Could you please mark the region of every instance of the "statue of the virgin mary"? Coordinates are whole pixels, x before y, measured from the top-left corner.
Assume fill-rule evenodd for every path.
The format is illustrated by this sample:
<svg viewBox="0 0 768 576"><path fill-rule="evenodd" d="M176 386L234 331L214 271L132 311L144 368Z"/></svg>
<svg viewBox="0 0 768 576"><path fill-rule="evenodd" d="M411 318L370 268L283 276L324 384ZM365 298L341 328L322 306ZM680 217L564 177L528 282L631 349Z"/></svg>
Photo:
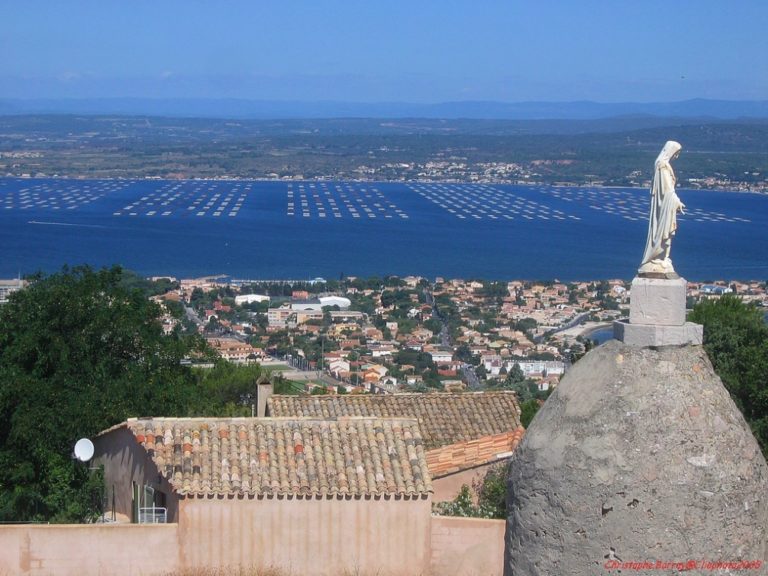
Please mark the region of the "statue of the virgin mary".
<svg viewBox="0 0 768 576"><path fill-rule="evenodd" d="M682 146L677 142L668 140L656 160L651 190L651 206L647 241L641 265L638 272L641 276L648 276L672 278L677 277L670 258L671 241L677 229L677 211L682 212L685 206L680 200L675 191L676 179L670 162L678 156Z"/></svg>

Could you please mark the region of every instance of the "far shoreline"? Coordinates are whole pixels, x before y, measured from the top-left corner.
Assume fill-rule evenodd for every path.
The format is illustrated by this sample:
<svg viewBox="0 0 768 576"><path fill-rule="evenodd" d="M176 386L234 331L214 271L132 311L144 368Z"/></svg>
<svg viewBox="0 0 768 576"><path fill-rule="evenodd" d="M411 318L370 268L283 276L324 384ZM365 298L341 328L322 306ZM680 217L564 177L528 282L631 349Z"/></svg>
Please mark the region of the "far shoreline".
<svg viewBox="0 0 768 576"><path fill-rule="evenodd" d="M476 180L472 181L447 179L439 180L419 179L397 180L382 180L326 177L308 178L295 178L291 177L277 178L261 178L234 176L210 177L191 177L183 178L166 176L162 177L148 176L140 177L114 176L104 177L81 175L55 175L51 176L13 175L8 174L0 176L0 179L37 180L118 181L163 181L238 182L262 182L267 183L284 182L289 183L346 182L380 184L406 184L410 183L427 184L448 184L522 186L526 187L545 186L556 188L596 188L637 190L646 191L651 186L636 186L614 185L583 183L575 184L565 183L527 182L496 180ZM702 188L678 187L678 191L732 193L738 193L762 195L768 195L768 189L744 189L735 187L723 188Z"/></svg>

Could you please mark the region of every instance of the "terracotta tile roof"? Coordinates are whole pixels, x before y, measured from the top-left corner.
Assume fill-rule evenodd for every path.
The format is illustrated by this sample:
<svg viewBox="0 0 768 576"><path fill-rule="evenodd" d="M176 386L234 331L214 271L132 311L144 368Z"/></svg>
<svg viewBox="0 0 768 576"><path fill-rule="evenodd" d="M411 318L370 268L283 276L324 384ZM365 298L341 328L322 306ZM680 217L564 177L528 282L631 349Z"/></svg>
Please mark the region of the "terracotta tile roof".
<svg viewBox="0 0 768 576"><path fill-rule="evenodd" d="M412 419L344 418L333 420L269 418L153 418L149 419L130 419L124 424L148 452L160 471L170 482L177 493L189 496L201 496L217 494L336 496L401 495L412 497L426 496L432 489L421 435L416 421Z"/></svg>
<svg viewBox="0 0 768 576"><path fill-rule="evenodd" d="M525 431L521 425L516 430L434 449L427 452L427 463L431 477L436 478L477 466L485 464L510 456L522 439Z"/></svg>
<svg viewBox="0 0 768 576"><path fill-rule="evenodd" d="M515 393L510 391L490 392L374 395L297 396L273 395L268 400L268 413L273 416L284 417L300 417L331 418L345 416L364 416L414 418L418 420L426 451L440 447L516 430L520 425L519 416L520 412Z"/></svg>

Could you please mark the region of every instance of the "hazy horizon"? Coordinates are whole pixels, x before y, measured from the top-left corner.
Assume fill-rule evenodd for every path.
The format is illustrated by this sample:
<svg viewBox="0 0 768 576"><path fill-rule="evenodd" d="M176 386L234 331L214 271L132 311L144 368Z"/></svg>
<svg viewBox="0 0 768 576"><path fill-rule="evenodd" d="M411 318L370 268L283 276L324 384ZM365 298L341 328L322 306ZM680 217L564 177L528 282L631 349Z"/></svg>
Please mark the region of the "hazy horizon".
<svg viewBox="0 0 768 576"><path fill-rule="evenodd" d="M114 97L86 99L0 99L0 115L72 114L94 116L102 115L238 119L393 119L519 121L546 120L564 121L656 119L666 118L675 121L688 119L705 120L765 120L768 116L768 100L750 101L696 99L676 102L636 103L603 103L586 101L570 102L523 102L461 101L421 104L406 102L380 102L372 103L356 102L322 101L174 98L127 98Z"/></svg>

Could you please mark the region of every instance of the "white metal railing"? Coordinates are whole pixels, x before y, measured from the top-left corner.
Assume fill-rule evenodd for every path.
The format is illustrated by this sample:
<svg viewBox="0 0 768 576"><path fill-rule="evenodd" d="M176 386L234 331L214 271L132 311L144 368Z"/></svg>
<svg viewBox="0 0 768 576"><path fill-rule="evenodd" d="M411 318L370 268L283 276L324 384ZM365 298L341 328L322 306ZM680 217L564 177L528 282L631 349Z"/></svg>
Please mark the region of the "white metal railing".
<svg viewBox="0 0 768 576"><path fill-rule="evenodd" d="M151 524L167 523L167 509L164 507L147 507L145 508L139 508L138 523L142 524L146 523Z"/></svg>

